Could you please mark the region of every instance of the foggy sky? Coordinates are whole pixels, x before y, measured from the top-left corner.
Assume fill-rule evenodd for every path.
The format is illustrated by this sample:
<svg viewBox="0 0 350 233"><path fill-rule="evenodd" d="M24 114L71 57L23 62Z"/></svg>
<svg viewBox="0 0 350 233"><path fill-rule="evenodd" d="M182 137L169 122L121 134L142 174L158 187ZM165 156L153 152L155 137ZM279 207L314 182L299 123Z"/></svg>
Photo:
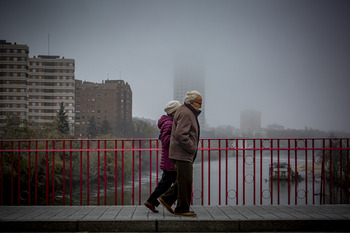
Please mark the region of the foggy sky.
<svg viewBox="0 0 350 233"><path fill-rule="evenodd" d="M205 63L206 90L202 100L205 105L207 123L211 126L230 125L239 128L240 112L244 110L257 110L261 112L263 127L275 123L294 129L302 129L306 127L330 131L335 130L350 132L350 93L349 89L350 59L350 2L333 0L239 0L225 1L221 0L157 1L140 0L110 1L71 0L64 1L38 0L0 0L0 39L29 45L31 57L44 54L57 55L75 59L76 64L75 79L97 82L108 79L122 79L130 84L133 92L133 116L157 119L163 114L163 106L173 98L173 71L174 56L190 51L201 57ZM48 44L48 33L51 39Z"/></svg>

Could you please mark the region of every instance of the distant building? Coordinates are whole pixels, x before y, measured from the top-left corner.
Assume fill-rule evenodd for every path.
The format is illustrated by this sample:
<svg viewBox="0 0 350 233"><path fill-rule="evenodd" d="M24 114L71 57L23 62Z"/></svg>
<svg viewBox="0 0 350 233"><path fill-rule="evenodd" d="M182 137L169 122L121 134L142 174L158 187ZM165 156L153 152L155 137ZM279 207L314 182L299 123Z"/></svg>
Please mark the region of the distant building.
<svg viewBox="0 0 350 233"><path fill-rule="evenodd" d="M267 130L284 130L285 129L284 126L274 123L275 124L267 125Z"/></svg>
<svg viewBox="0 0 350 233"><path fill-rule="evenodd" d="M59 56L43 55L39 55L38 57L30 58L29 61L29 66L28 93L28 119L37 123L37 126L41 127L52 123L56 118L62 102L63 102L70 126L72 135L74 132L74 119L75 113L74 102L75 95L74 93L75 89L74 85L75 63L74 59L66 59Z"/></svg>
<svg viewBox="0 0 350 233"><path fill-rule="evenodd" d="M84 82L80 80L76 80L75 99L76 103L75 108L75 137L82 138L88 138L87 132L91 118L93 117L98 127L102 126L103 121L107 120L111 128L110 133L115 136L119 136L123 135L123 131L127 130L127 126L132 122L132 91L129 84L121 80L107 80L102 83Z"/></svg>
<svg viewBox="0 0 350 233"><path fill-rule="evenodd" d="M241 136L246 137L254 137L259 136L261 129L261 113L258 111L250 110L246 110L248 111L242 111L240 115L240 124Z"/></svg>
<svg viewBox="0 0 350 233"><path fill-rule="evenodd" d="M186 95L188 91L196 90L196 91L200 92L203 98L203 104L201 110L202 111L198 119L202 129L206 128L205 115L205 72L204 67L201 61L193 56L185 56L183 57L179 57L176 61L174 67L174 99L180 101L181 105L182 104Z"/></svg>
<svg viewBox="0 0 350 233"><path fill-rule="evenodd" d="M7 115L15 115L23 119L27 119L27 111L28 101L27 96L28 68L29 48L27 45L13 44L10 43L5 40L0 40L0 82L1 86L0 91L0 127L5 126L5 120Z"/></svg>

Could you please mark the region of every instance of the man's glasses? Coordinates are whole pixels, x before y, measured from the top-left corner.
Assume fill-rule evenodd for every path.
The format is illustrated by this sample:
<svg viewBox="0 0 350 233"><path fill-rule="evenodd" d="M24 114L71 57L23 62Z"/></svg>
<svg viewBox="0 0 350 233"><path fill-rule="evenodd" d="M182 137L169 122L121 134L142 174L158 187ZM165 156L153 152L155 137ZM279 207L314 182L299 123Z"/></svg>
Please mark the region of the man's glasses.
<svg viewBox="0 0 350 233"><path fill-rule="evenodd" d="M195 100L192 102L198 103L196 104L202 105L202 102L199 102Z"/></svg>

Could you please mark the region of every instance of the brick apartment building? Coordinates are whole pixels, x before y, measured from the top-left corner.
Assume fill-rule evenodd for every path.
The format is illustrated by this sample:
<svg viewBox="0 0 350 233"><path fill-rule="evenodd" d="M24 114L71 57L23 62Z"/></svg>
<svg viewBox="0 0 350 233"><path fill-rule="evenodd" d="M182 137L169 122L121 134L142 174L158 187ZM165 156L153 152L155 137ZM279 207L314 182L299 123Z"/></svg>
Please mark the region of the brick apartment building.
<svg viewBox="0 0 350 233"><path fill-rule="evenodd" d="M64 103L66 112L68 116L72 135L74 128L74 88L74 84L75 63L74 59L66 59L59 56L41 55L31 58L29 56L29 47L26 45L21 45L0 40L0 47L0 127L5 125L7 115L17 115L22 119L26 119L35 123L36 127L42 127L54 121L60 108L60 102Z"/></svg>
<svg viewBox="0 0 350 233"><path fill-rule="evenodd" d="M14 44L7 42L4 40L0 40L0 127L5 126L5 120L7 115L15 115L23 119L27 119L27 108L28 104L27 91L27 83L29 75L28 69L29 49L27 45Z"/></svg>
<svg viewBox="0 0 350 233"><path fill-rule="evenodd" d="M60 108L61 101L63 102L70 126L72 135L74 132L74 111L75 113L74 103L75 92L74 81L75 61L72 59L59 58L61 56L40 55L37 57L29 58L29 78L27 83L28 85L28 119L37 123L37 126L41 127L54 121Z"/></svg>
<svg viewBox="0 0 350 233"><path fill-rule="evenodd" d="M92 116L98 129L101 126L103 121L107 120L111 128L110 133L115 136L123 135L121 131L126 130L126 126L132 122L132 91L128 83L121 80L106 80L101 83L97 83L75 80L75 137L80 138L87 138L91 137L87 133Z"/></svg>
<svg viewBox="0 0 350 233"><path fill-rule="evenodd" d="M27 46L0 40L0 127L5 126L7 115L15 115L35 123L34 125L39 128L51 123L56 119L60 106L61 102L63 102L70 126L71 134L79 138L88 138L87 131L90 119L94 117L97 127L101 125L104 120L107 120L110 126L110 133L115 136L123 136L123 131L127 131L132 122L132 92L128 83L121 80L107 80L101 83L84 82L79 80L75 80L75 60L58 56L46 55L40 55L36 57L29 58L29 47Z"/></svg>

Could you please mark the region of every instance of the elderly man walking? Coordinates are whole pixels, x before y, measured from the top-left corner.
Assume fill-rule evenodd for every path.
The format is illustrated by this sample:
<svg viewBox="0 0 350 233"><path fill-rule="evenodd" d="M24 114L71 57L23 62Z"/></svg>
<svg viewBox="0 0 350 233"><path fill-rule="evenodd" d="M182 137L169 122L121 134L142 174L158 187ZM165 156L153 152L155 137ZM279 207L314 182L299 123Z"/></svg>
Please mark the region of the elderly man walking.
<svg viewBox="0 0 350 233"><path fill-rule="evenodd" d="M190 210L193 176L193 164L195 160L198 148L200 132L200 127L198 121L198 117L201 112L200 109L202 105L202 97L200 93L196 91L189 91L185 97L184 104L179 107L174 117L169 150L169 157L174 163L177 174L175 183L169 188L167 192L160 196L157 200L171 213L181 216L197 216L194 212ZM177 205L174 212L171 206L177 199Z"/></svg>

